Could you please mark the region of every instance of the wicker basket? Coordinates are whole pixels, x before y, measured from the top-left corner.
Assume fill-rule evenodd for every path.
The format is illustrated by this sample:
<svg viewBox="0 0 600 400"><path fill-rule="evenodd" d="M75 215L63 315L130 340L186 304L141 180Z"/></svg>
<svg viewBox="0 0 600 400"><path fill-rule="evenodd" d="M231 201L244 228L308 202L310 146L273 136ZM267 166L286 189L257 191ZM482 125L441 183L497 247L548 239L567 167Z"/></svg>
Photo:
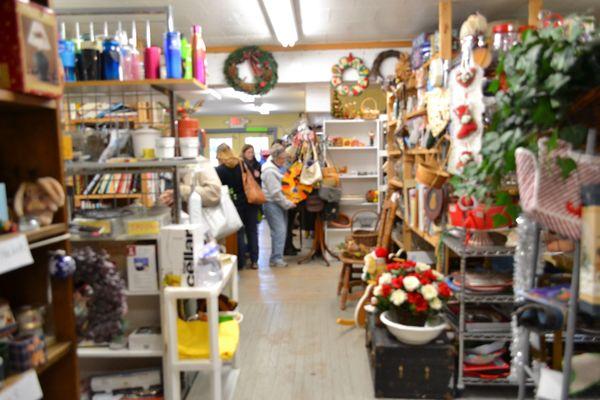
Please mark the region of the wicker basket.
<svg viewBox="0 0 600 400"><path fill-rule="evenodd" d="M416 176L415 177L416 181L430 187L438 189L442 187L450 177L450 174L440 168L436 166L428 165L424 163L417 164Z"/></svg>
<svg viewBox="0 0 600 400"><path fill-rule="evenodd" d="M364 244L362 245L373 247L377 245L377 240L378 234L377 230L378 220L378 214L372 211L368 210L359 210L352 216L351 223L351 235L354 241L358 244ZM354 227L357 216L361 214L374 214L377 222L374 230L370 230L362 229L355 230Z"/></svg>
<svg viewBox="0 0 600 400"><path fill-rule="evenodd" d="M375 99L371 97L368 97L361 101L360 108L360 113L362 118L369 120L377 119L380 114L377 103Z"/></svg>

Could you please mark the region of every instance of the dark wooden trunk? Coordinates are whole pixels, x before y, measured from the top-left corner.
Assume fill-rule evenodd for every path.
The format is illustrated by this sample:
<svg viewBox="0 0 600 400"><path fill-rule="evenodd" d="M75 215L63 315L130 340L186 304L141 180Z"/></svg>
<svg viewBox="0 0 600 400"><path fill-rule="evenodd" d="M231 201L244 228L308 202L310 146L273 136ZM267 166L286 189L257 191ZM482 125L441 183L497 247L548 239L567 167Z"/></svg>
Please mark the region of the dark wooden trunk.
<svg viewBox="0 0 600 400"><path fill-rule="evenodd" d="M366 342L374 388L375 396L379 398L447 399L452 399L452 385L455 360L455 352L454 348L443 335L434 342L421 346L412 346L401 343L394 338L384 326L379 326L375 323L376 317L369 315L366 333Z"/></svg>

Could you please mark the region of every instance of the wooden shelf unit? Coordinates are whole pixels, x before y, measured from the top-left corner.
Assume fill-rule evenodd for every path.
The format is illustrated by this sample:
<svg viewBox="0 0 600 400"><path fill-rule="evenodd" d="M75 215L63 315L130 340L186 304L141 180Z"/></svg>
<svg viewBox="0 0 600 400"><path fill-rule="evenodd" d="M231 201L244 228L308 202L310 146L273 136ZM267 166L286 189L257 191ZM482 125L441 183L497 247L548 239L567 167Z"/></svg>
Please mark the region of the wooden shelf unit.
<svg viewBox="0 0 600 400"><path fill-rule="evenodd" d="M48 251L62 249L70 251L66 209L62 207L55 213L53 224L34 231L24 233L29 243L34 263L0 275L0 292L13 309L32 304L48 305L47 319L51 319L57 343L48 347L48 362L35 370L45 399L70 400L79 398L79 376L76 353L76 334L73 297L73 282L71 277L61 281L50 277L48 267ZM1 89L0 94L0 129L4 145L0 147L0 181L5 183L9 198L15 194L21 182L50 176L64 183L64 164L59 124L60 118L56 100L20 93L15 93ZM25 374L8 376L5 382L5 389L20 382ZM11 236L7 235L0 237L3 241Z"/></svg>

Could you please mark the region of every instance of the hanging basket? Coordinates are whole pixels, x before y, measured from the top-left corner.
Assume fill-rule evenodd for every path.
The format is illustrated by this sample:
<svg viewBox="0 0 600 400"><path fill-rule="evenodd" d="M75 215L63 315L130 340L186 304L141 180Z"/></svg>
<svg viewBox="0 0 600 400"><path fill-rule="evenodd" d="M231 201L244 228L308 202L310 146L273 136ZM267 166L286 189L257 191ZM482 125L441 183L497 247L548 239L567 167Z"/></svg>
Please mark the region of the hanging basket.
<svg viewBox="0 0 600 400"><path fill-rule="evenodd" d="M547 228L573 240L578 240L581 235L581 189L583 185L600 184L600 157L573 152L569 144L560 140L557 149L548 154L547 149L547 139L543 138L538 141L539 152L537 156L527 149L521 148L516 150L516 162L520 201L523 211L527 212L537 221ZM559 157L564 158L568 157L576 161L577 167L565 180L561 175L561 171L556 161Z"/></svg>
<svg viewBox="0 0 600 400"><path fill-rule="evenodd" d="M358 244L362 244L366 246L372 247L376 246L378 234L377 229L377 223L374 230L360 229L355 230L354 228L357 217L362 214L371 214L375 216L376 222L378 218L378 214L372 211L368 210L359 210L352 216L351 223L351 235L354 241Z"/></svg>
<svg viewBox="0 0 600 400"><path fill-rule="evenodd" d="M436 189L440 189L446 182L449 178L450 174L443 170L438 167L431 166L423 163L417 165L416 175L415 177L416 181L425 185Z"/></svg>
<svg viewBox="0 0 600 400"><path fill-rule="evenodd" d="M373 120L378 118L380 114L376 100L372 97L368 97L361 101L360 108L360 112L362 119Z"/></svg>

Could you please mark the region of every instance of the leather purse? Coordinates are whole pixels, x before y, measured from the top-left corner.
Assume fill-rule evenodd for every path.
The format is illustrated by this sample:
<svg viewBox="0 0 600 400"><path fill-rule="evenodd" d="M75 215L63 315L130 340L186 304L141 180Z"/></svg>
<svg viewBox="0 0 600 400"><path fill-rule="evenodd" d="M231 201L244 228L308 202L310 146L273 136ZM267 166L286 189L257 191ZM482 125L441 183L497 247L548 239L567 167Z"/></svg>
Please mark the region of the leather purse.
<svg viewBox="0 0 600 400"><path fill-rule="evenodd" d="M321 186L323 187L319 188L318 194L321 199L329 203L339 202L342 196L342 190L339 188L335 187L331 187Z"/></svg>
<svg viewBox="0 0 600 400"><path fill-rule="evenodd" d="M262 190L256 181L254 177L250 172L247 166L244 162L240 160L240 167L242 174L242 179L244 191L246 197L249 204L260 205L266 203L266 198Z"/></svg>
<svg viewBox="0 0 600 400"><path fill-rule="evenodd" d="M336 168L330 160L325 160L326 166L321 169L323 178L322 186L333 187L340 187L340 179L339 174Z"/></svg>
<svg viewBox="0 0 600 400"><path fill-rule="evenodd" d="M317 213L323 211L325 204L323 200L316 194L312 193L314 194L309 195L306 201L306 209L308 212Z"/></svg>

